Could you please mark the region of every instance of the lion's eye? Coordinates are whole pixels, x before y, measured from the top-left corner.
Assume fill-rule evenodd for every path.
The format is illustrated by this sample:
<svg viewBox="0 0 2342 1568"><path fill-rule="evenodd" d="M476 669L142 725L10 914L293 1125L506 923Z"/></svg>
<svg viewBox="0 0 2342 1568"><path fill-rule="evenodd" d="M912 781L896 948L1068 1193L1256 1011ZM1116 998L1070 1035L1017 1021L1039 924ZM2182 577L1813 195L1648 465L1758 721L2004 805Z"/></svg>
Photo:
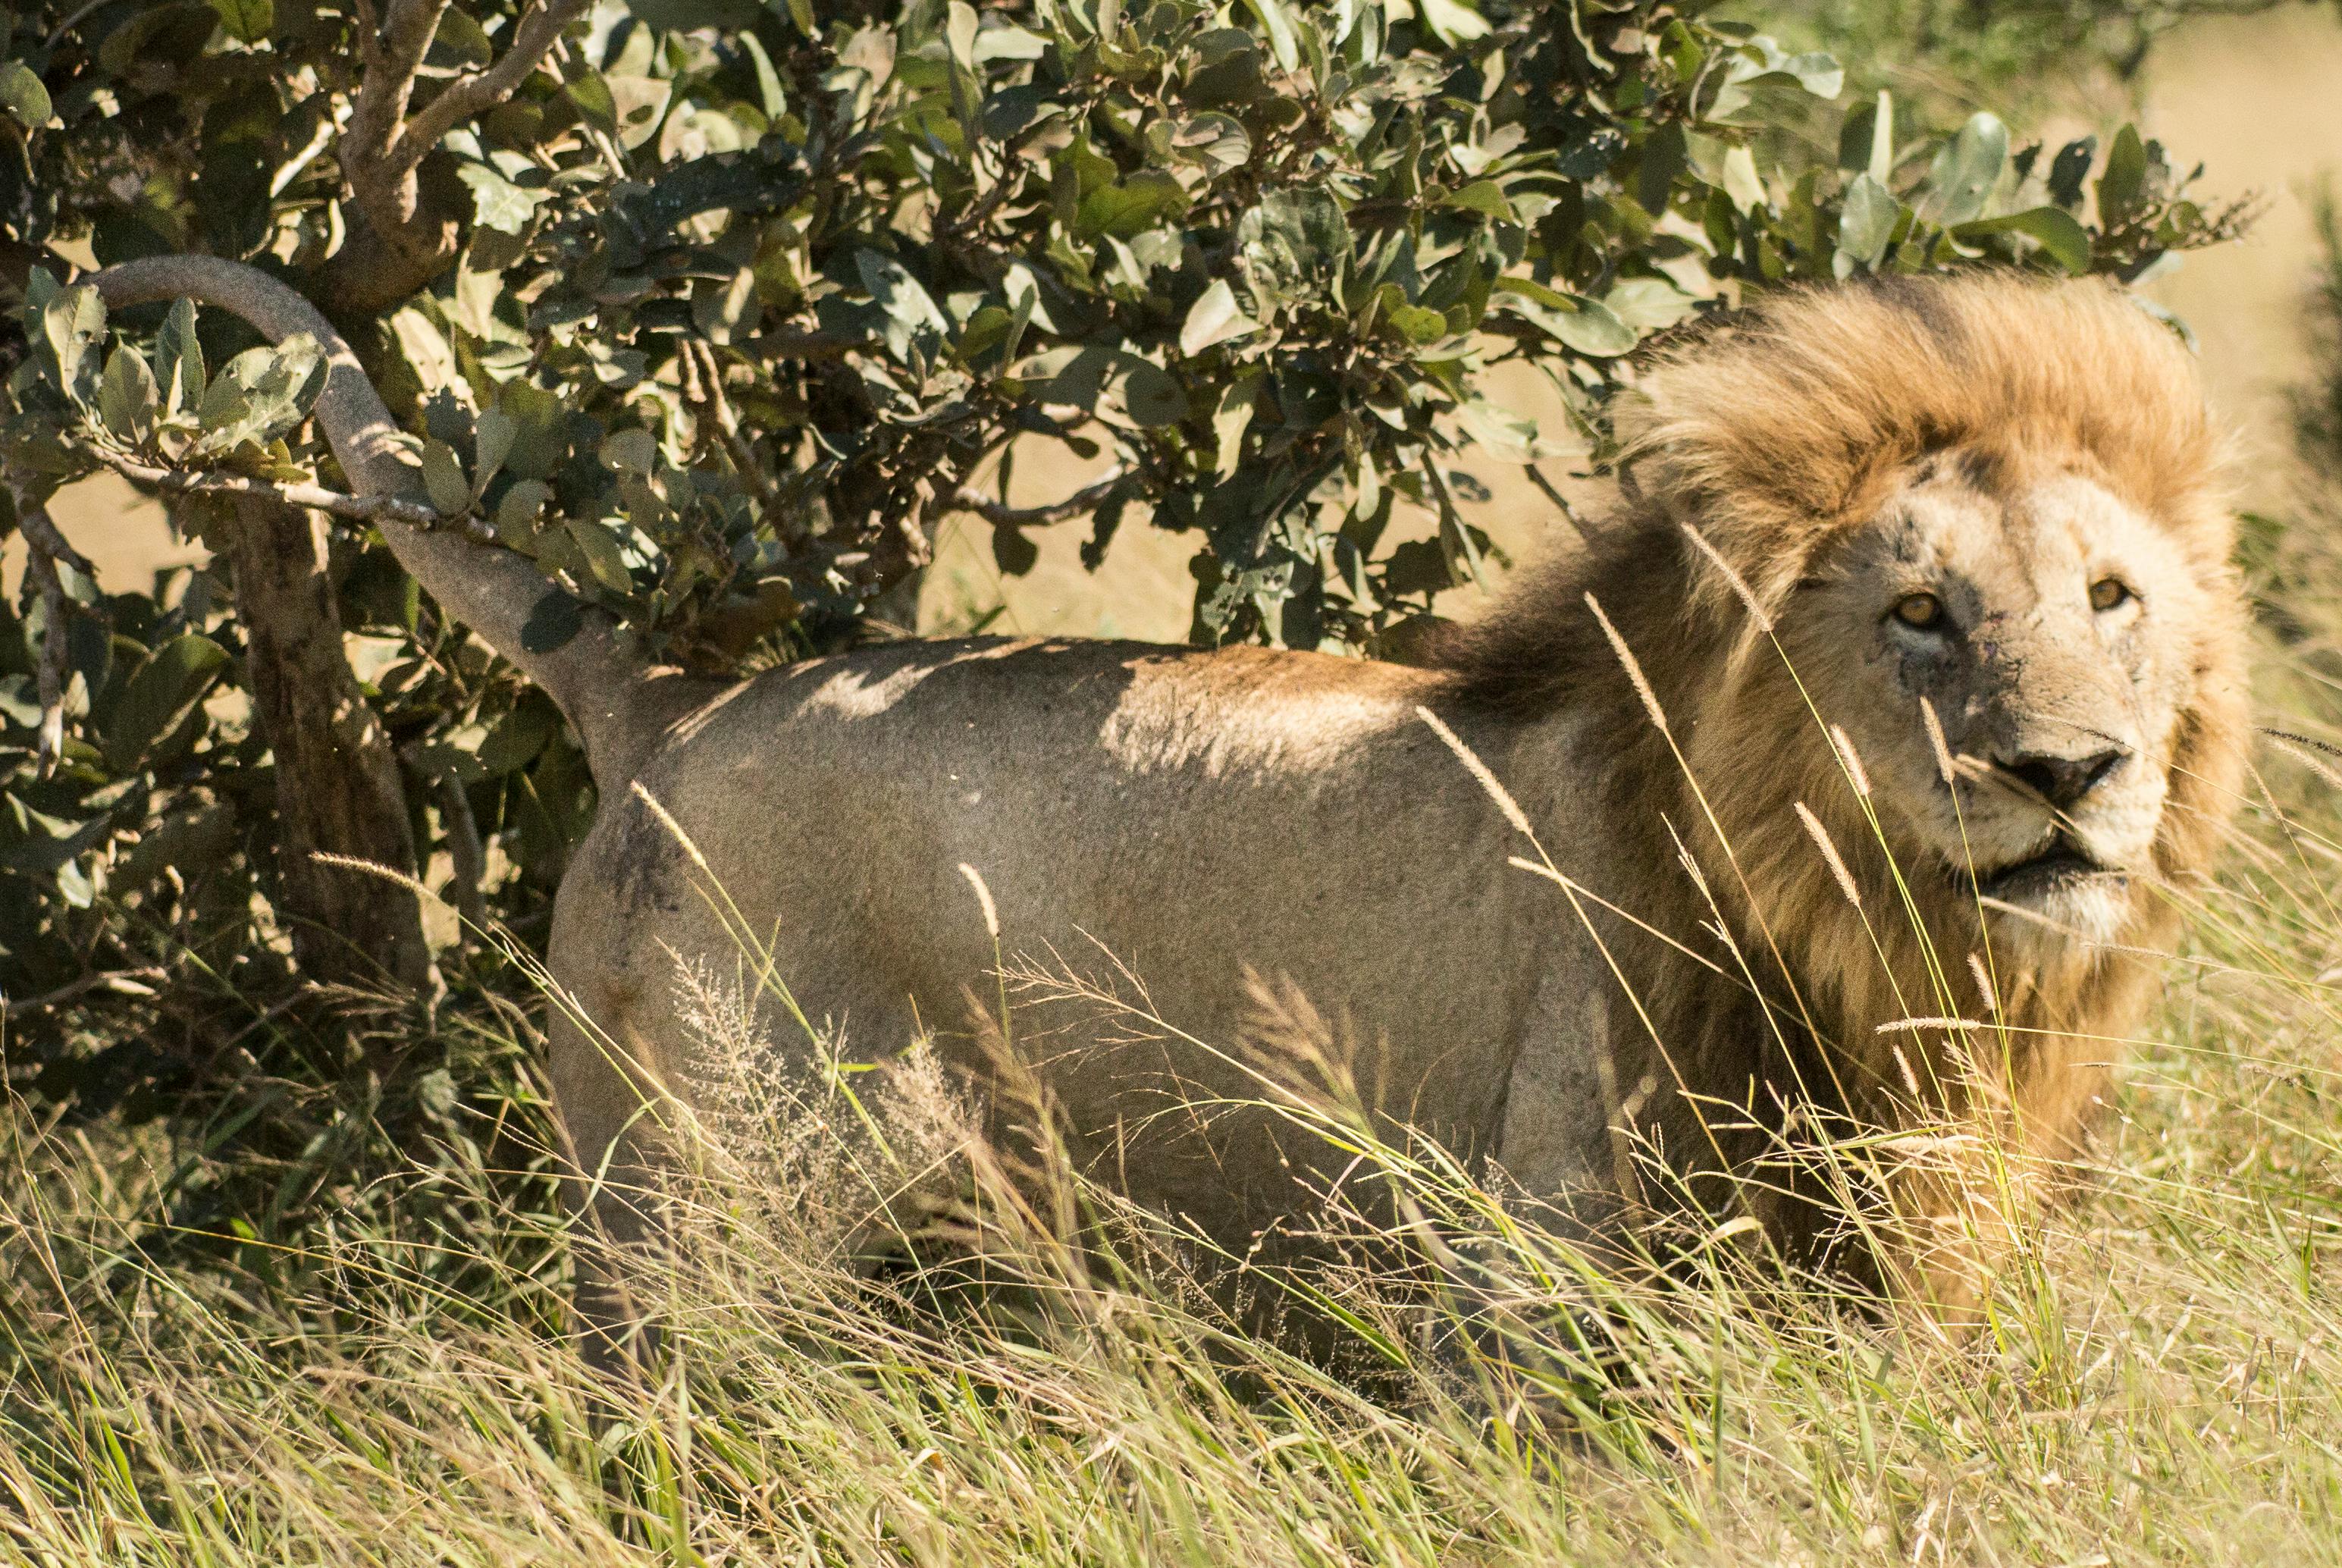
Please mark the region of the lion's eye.
<svg viewBox="0 0 2342 1568"><path fill-rule="evenodd" d="M2097 581L2091 585L2089 591L2089 601L2094 611L2103 613L2117 608L2134 597L2132 590L2118 578L2109 576Z"/></svg>
<svg viewBox="0 0 2342 1568"><path fill-rule="evenodd" d="M1934 594L1923 592L1909 594L1897 601L1892 611L1893 616L1906 625L1917 630L1931 630L1939 627L1945 620L1946 613L1941 601Z"/></svg>

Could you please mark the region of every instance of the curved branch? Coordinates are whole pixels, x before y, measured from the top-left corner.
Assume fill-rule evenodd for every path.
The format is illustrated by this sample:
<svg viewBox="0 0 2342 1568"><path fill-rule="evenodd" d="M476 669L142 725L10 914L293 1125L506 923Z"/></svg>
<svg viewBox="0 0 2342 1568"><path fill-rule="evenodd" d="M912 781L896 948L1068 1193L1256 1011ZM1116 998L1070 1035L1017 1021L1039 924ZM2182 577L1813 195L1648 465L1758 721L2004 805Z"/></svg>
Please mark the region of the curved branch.
<svg viewBox="0 0 2342 1568"><path fill-rule="evenodd" d="M637 725L648 722L634 695L648 667L633 639L606 611L584 606L576 633L555 647L534 647L525 629L537 604L560 590L525 557L449 529L421 527L393 507L372 515L394 554L453 618L471 627L549 694L577 727L597 772L612 762L629 766L646 741ZM324 354L327 375L313 414L356 496L425 504L418 466L410 459L405 440L349 345L309 301L285 285L245 265L215 256L151 256L105 268L91 279L112 311L182 297L232 311L274 342L307 333Z"/></svg>

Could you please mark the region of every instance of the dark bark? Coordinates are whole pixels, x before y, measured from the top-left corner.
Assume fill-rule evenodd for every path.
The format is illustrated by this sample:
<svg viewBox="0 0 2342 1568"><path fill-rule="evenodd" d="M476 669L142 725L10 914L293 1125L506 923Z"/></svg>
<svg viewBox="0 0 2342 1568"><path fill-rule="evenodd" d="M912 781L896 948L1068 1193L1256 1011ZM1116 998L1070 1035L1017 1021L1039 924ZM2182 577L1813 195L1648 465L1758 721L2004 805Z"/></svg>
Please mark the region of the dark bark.
<svg viewBox="0 0 2342 1568"><path fill-rule="evenodd" d="M311 979L429 988L434 974L416 893L385 877L316 860L317 853L352 857L413 877L416 868L415 848L395 758L382 725L362 697L345 655L341 624L329 579L324 516L256 496L235 501L238 520L229 547L241 620L247 634L255 722L274 752L279 817L280 916L291 934L296 963Z"/></svg>

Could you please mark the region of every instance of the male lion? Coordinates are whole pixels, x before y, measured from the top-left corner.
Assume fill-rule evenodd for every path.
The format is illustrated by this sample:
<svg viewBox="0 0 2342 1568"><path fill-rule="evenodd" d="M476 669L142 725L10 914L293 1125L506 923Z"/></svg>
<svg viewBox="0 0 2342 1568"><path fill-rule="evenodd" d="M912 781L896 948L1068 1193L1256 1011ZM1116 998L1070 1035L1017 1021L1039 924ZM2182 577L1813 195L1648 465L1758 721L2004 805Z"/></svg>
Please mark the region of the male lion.
<svg viewBox="0 0 2342 1568"><path fill-rule="evenodd" d="M519 558L393 521L385 530L411 570L559 700L588 745L602 805L558 894L550 968L618 1050L556 1018L551 1073L580 1160L615 1192L657 1165L645 1097L695 1094L671 998L677 961L730 955L724 908L776 942L781 977L804 1010L883 1050L935 1028L949 1049L997 959L962 866L981 874L1009 950L1112 955L1187 1037L1228 1045L1246 1031L1247 969L1281 976L1350 1024L1381 1106L1574 1213L1592 1234L1626 1213L1623 1142L1660 1152L1700 1202L1739 1202L1784 1251L1964 1311L2002 1220L1959 1168L1887 1183L1918 1239L1891 1257L1831 1248L1830 1183L1783 1154L1837 1126L1971 1115L2022 1179L2072 1151L2177 924L2173 892L2206 867L2237 791L2246 746L2241 616L2213 430L2188 356L2170 332L2112 289L1973 275L1777 295L1660 355L1622 419L1629 453L1620 502L1583 548L1558 554L1423 669L1242 646L1207 652L1066 640L911 642L809 661L725 686L644 669L604 621L555 654L527 653L516 630L542 585ZM1167 1097L1249 1099L1256 1088L1220 1054L1055 1018L1041 1072L1073 1129L1132 1193L1240 1252L1326 1170L1271 1117L1160 1115ZM413 494L379 402L315 313L237 268L180 258L100 275L114 305L187 292L238 309L275 336L306 329L335 353L321 416L355 486ZM1505 784L1562 883L1506 867L1530 848L1506 802L1474 780L1426 713ZM606 1195L611 1228L630 1233L635 1210Z"/></svg>

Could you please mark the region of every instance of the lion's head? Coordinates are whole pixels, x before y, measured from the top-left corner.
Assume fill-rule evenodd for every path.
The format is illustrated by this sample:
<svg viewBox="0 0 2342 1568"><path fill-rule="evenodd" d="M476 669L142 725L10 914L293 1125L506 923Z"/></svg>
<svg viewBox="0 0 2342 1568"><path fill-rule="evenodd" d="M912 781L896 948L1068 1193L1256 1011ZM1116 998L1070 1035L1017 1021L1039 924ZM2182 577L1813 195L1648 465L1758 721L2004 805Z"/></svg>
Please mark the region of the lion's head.
<svg viewBox="0 0 2342 1568"><path fill-rule="evenodd" d="M2189 353L2170 327L2112 288L1977 275L1787 293L1722 319L1657 356L1623 414L1622 504L1589 542L1528 582L1456 647L1454 667L1467 689L1519 712L1607 700L1618 714L1622 816L1662 817L1702 861L1754 950L1777 945L1841 1049L1884 1063L1873 1034L1897 1019L2012 1007L2061 1034L2120 1033L2149 988L2136 950L2169 940L2173 885L2203 869L2237 789L2246 743L2240 597L2227 564L2233 529L2221 491L2224 442L2207 414ZM1607 614L1667 716L1673 745L1642 713L1586 596Z"/></svg>

